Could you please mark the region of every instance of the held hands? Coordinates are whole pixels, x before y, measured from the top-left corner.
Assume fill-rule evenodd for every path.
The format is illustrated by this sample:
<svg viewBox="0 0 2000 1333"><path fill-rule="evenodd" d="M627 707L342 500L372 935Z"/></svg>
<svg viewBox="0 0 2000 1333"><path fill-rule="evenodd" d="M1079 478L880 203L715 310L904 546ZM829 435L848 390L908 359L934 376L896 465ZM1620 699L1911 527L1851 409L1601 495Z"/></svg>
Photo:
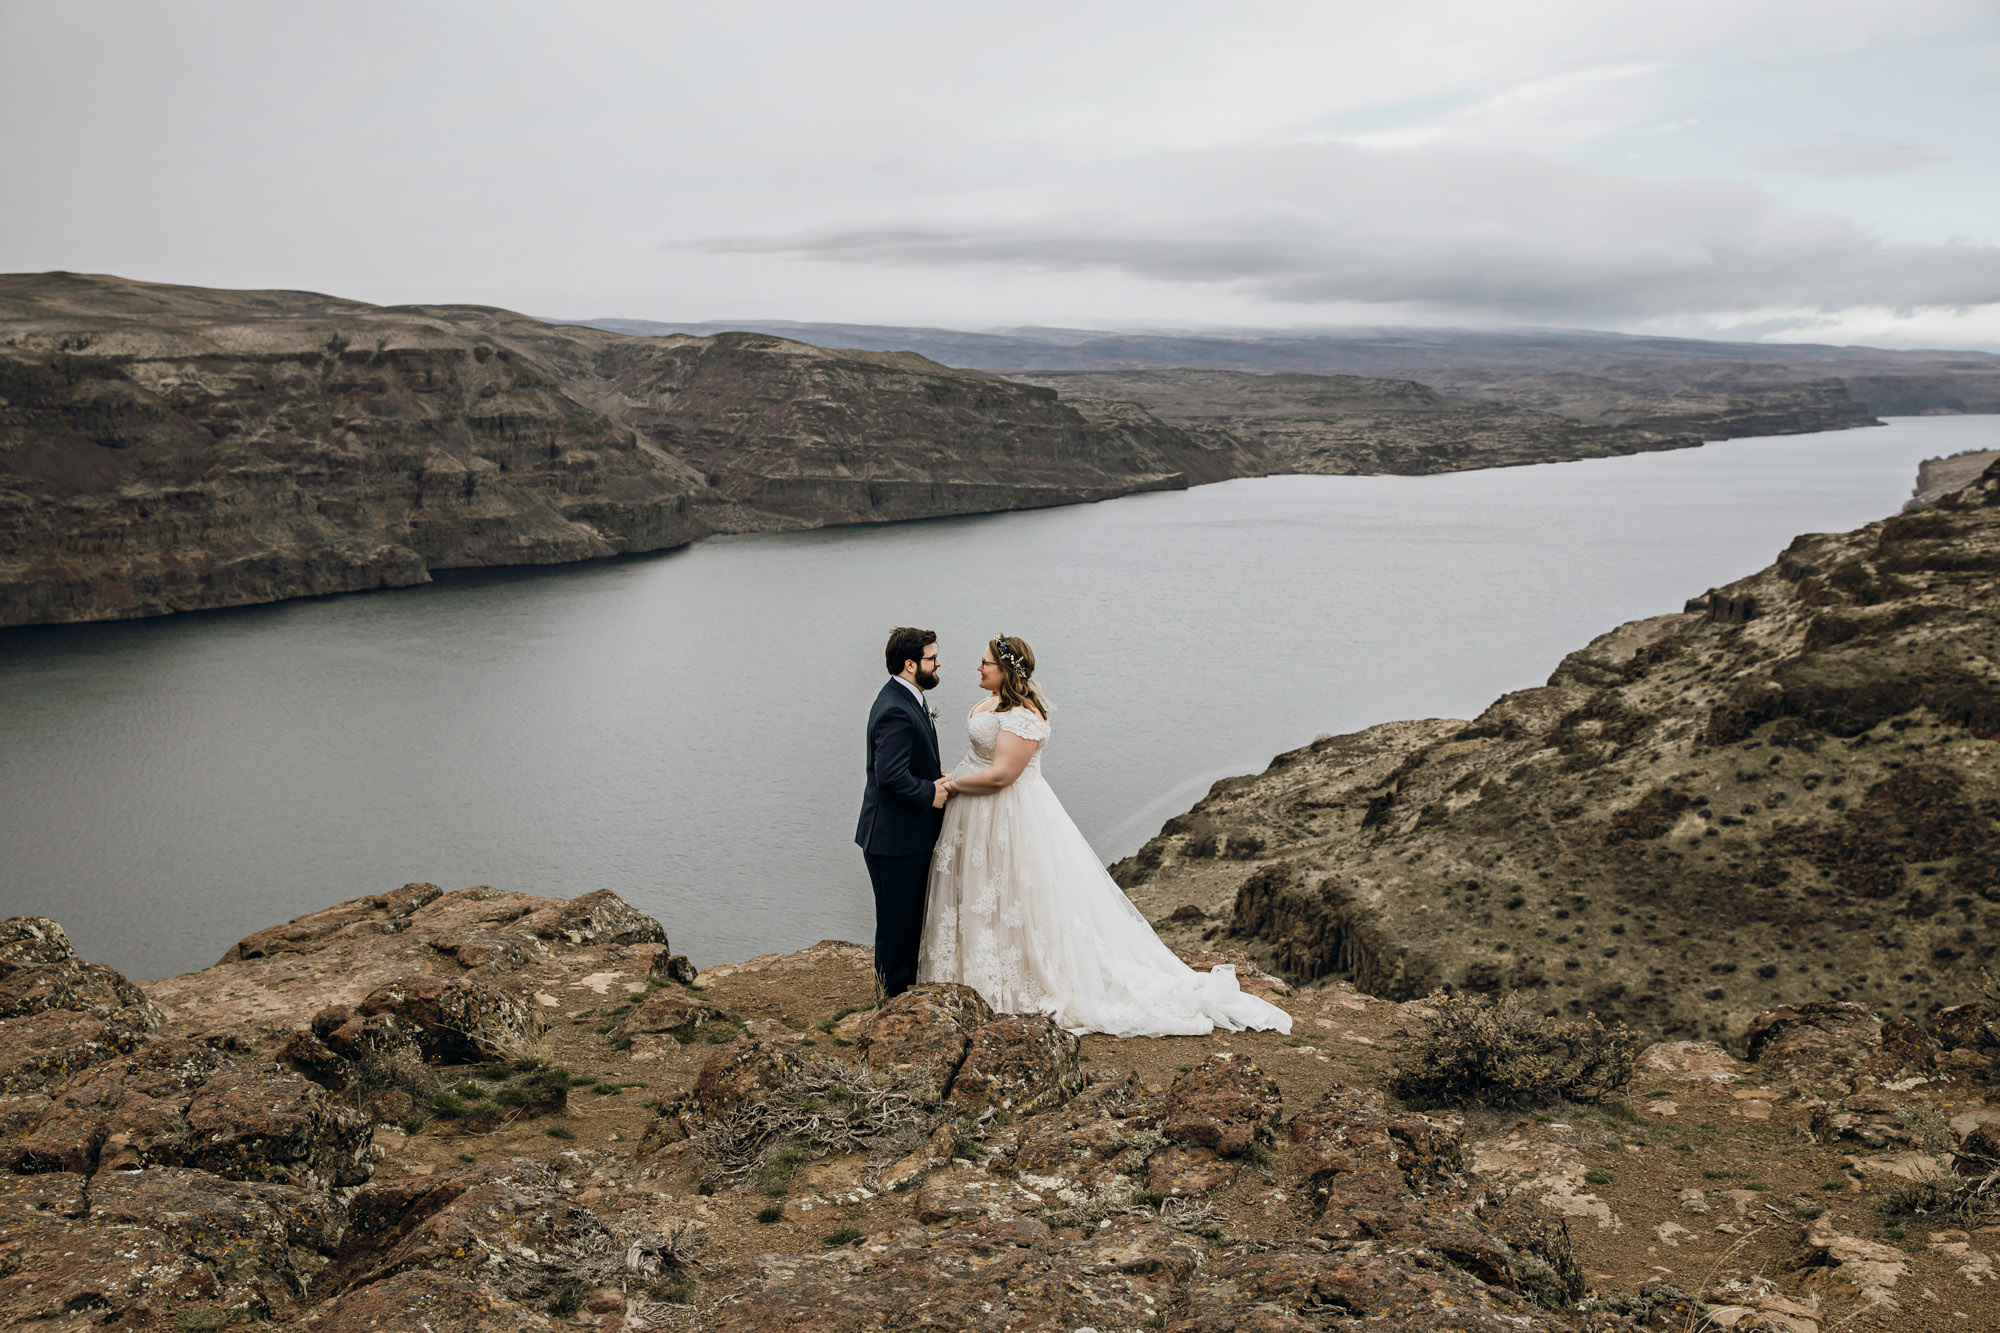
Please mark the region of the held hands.
<svg viewBox="0 0 2000 1333"><path fill-rule="evenodd" d="M942 809L946 804L952 793L946 779L939 779L934 784L935 791L932 805L934 809Z"/></svg>

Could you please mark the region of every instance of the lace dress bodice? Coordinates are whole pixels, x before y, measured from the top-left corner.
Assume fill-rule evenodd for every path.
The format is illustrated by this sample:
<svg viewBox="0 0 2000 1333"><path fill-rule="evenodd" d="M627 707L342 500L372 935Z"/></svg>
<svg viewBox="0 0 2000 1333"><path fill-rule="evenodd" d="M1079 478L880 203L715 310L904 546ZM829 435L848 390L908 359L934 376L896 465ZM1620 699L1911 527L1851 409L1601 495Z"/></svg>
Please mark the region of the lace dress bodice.
<svg viewBox="0 0 2000 1333"><path fill-rule="evenodd" d="M992 764L998 736L1002 729L1032 741L1046 742L1051 730L1050 722L1025 708L973 712L968 719L969 754L968 761L982 768ZM1018 781L1042 781L1041 763L1044 744L1036 749Z"/></svg>

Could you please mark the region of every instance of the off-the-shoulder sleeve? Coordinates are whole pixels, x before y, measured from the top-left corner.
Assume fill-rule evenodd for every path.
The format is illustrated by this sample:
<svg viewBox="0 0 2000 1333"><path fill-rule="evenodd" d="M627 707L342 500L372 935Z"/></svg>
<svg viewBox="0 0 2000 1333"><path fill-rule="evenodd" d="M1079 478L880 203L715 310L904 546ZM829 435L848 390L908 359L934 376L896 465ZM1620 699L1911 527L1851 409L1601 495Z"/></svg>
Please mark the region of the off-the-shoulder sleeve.
<svg viewBox="0 0 2000 1333"><path fill-rule="evenodd" d="M1050 736L1050 723L1024 708L1016 708L1003 713L999 720L1000 727L1009 732L1035 742L1045 741Z"/></svg>

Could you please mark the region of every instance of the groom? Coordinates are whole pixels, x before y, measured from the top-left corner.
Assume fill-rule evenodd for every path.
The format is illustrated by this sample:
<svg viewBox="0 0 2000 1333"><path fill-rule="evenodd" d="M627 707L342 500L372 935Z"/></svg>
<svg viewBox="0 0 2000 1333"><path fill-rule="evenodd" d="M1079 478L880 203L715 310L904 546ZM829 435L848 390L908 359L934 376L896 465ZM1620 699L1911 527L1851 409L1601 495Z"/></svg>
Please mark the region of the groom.
<svg viewBox="0 0 2000 1333"><path fill-rule="evenodd" d="M866 785L856 835L870 875L876 908L875 961L878 983L887 998L900 994L915 982L930 862L948 795L939 780L942 775L937 736L923 692L938 684L935 632L899 626L891 633L884 653L890 678L876 697L869 716Z"/></svg>

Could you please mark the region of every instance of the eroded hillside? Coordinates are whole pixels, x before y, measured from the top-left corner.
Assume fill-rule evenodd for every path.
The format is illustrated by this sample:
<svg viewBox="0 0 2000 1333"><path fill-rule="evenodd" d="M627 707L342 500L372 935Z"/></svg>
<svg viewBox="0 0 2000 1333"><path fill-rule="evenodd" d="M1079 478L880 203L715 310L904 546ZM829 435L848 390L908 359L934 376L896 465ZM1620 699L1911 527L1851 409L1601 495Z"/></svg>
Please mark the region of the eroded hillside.
<svg viewBox="0 0 2000 1333"><path fill-rule="evenodd" d="M1373 993L1406 1000L1443 984L1480 991L1532 990L1554 1011L1612 1015L1659 1034L1727 1038L1765 1006L1833 997L1904 1015L1971 999L2000 942L2000 465L1933 506L1846 533L1799 537L1771 568L1690 602L1686 611L1623 625L1565 659L1545 686L1504 696L1476 720L1398 723L1320 741L1278 757L1264 774L1225 781L1116 871L1135 901L1154 918L1190 907L1169 927L1185 938L1227 929L1257 941L1275 967L1300 980L1336 974Z"/></svg>
<svg viewBox="0 0 2000 1333"><path fill-rule="evenodd" d="M708 534L1001 510L1074 502L1237 476L1260 466L1232 442L1167 426L1135 408L1078 412L1049 391L899 353L833 352L759 334L639 339L587 328L560 328L505 311L468 306L378 307L308 293L213 291L66 274L0 277L0 625L118 618L426 581L432 569L563 562L677 546Z"/></svg>

